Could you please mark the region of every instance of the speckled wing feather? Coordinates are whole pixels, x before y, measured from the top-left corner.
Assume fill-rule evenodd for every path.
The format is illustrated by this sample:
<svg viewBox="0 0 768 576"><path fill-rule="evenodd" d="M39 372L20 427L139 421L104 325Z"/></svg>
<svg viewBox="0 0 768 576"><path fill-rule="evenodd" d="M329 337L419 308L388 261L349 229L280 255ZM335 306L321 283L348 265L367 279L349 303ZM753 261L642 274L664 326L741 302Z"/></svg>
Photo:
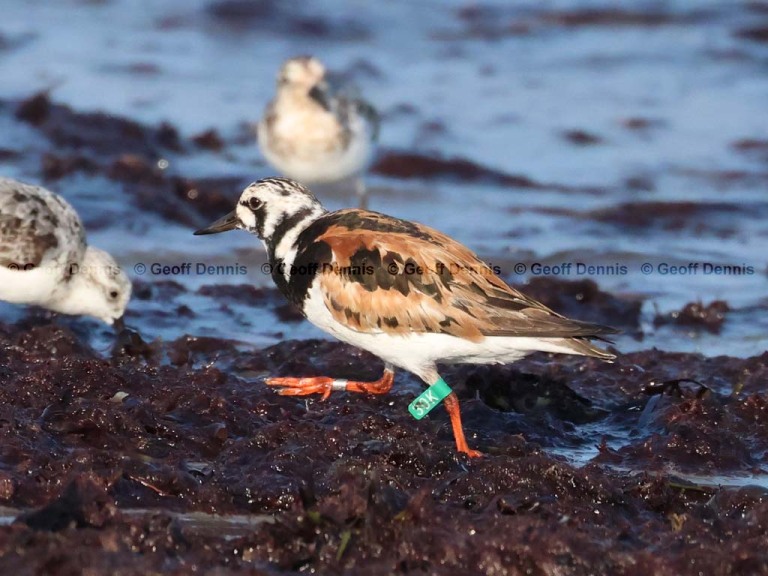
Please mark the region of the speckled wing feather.
<svg viewBox="0 0 768 576"><path fill-rule="evenodd" d="M0 266L17 268L36 267L54 260L61 261L61 256L66 256L65 263L79 262L85 249L85 235L83 227L77 214L71 206L58 196L42 188L21 183L11 179L0 178Z"/></svg>
<svg viewBox="0 0 768 576"><path fill-rule="evenodd" d="M419 332L444 333L475 341L487 336L514 336L560 338L598 337L616 332L610 328L565 318L507 285L471 251L442 233L424 226L367 211L347 210L330 214L315 223L316 242L329 246L332 257L320 270L320 281L326 305L336 320L354 330L369 332L385 331L392 333Z"/></svg>
<svg viewBox="0 0 768 576"><path fill-rule="evenodd" d="M348 84L338 84L329 79L317 85L309 92L309 96L324 108L336 116L344 128L348 130L356 116L362 117L369 127L371 141L377 142L380 128L380 117L374 106L362 98L357 88Z"/></svg>

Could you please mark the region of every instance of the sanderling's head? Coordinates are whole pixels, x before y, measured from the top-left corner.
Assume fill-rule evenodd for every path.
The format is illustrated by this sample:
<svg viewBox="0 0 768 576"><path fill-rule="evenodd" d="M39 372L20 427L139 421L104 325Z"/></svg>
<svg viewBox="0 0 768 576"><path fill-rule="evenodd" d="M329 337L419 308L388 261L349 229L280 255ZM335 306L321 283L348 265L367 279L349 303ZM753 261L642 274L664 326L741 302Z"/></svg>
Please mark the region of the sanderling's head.
<svg viewBox="0 0 768 576"><path fill-rule="evenodd" d="M90 316L101 320L110 325L122 317L131 295L132 287L129 279L110 254L102 250L88 246L81 263L68 265L71 275L69 289L58 302L53 303L52 309L67 314Z"/></svg>
<svg viewBox="0 0 768 576"><path fill-rule="evenodd" d="M287 60L283 65L278 76L278 87L297 89L308 91L323 81L325 76L325 68L319 60L310 56L302 56Z"/></svg>
<svg viewBox="0 0 768 576"><path fill-rule="evenodd" d="M288 231L305 226L326 212L317 198L302 184L286 178L267 178L250 184L243 192L234 211L218 220L206 228L196 231L194 235L213 234L235 229L244 229L256 235L273 247Z"/></svg>

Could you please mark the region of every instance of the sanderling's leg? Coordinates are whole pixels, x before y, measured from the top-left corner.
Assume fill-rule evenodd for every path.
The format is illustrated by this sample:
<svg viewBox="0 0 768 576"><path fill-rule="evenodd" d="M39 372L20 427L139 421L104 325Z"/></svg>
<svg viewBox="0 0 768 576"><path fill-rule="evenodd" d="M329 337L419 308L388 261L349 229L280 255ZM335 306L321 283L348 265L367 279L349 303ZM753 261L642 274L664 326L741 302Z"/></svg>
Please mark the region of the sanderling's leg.
<svg viewBox="0 0 768 576"><path fill-rule="evenodd" d="M362 175L360 175L355 178L354 186L355 188L355 194L358 201L358 205L360 209L367 209L368 205L368 198L367 189Z"/></svg>

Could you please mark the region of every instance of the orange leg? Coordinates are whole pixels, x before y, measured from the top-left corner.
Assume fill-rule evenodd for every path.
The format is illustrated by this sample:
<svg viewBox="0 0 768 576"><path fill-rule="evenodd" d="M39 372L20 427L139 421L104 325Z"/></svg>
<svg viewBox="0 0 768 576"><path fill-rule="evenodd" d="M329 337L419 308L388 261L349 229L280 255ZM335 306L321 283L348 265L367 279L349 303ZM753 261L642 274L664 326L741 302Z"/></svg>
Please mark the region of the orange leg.
<svg viewBox="0 0 768 576"><path fill-rule="evenodd" d="M342 380L338 380L328 377L281 377L269 378L264 381L268 386L282 388L277 392L281 395L292 396L299 396L313 394L322 394L322 400L326 400L333 390L374 394L385 394L389 392L394 382L394 370L386 369L380 379L372 382L366 382Z"/></svg>
<svg viewBox="0 0 768 576"><path fill-rule="evenodd" d="M443 401L446 409L449 415L458 451L466 454L470 457L480 457L484 455L480 452L469 448L464 433L460 413L459 402L456 394L452 392Z"/></svg>

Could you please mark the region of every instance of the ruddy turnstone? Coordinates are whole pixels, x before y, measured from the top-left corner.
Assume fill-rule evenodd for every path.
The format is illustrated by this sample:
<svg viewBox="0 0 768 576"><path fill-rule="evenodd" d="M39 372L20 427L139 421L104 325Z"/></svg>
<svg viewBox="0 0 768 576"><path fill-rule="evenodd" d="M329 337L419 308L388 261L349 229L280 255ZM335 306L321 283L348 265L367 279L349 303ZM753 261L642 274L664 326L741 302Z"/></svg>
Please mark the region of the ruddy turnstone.
<svg viewBox="0 0 768 576"><path fill-rule="evenodd" d="M122 317L131 294L131 282L109 253L87 245L84 228L76 211L60 196L43 188L22 183L12 179L0 178L0 300L20 304L32 304L65 314L92 316L110 325Z"/></svg>
<svg viewBox="0 0 768 576"><path fill-rule="evenodd" d="M331 183L355 176L355 187L361 203L365 202L365 188L362 175L371 158L378 132L379 123L378 116L372 106L360 98L348 87L333 88L327 79L325 67L317 58L304 56L290 59L283 64L278 77L276 97L268 105L257 129L259 146L264 156L271 165L286 176L310 184Z"/></svg>
<svg viewBox="0 0 768 576"><path fill-rule="evenodd" d="M382 394L391 390L395 365L415 374L431 387L442 387L458 451L477 457L480 453L468 447L461 422L457 396L449 390L437 371L437 363L497 364L513 362L535 351L582 355L611 360L615 356L588 341L616 332L611 328L565 318L506 284L469 249L433 228L370 211L350 209L328 212L306 187L288 179L267 178L245 188L234 211L194 234L213 234L241 228L259 236L265 244L275 283L284 295L299 308L310 322L341 340L369 351L386 361L383 376L375 382L336 380L331 377L272 377L265 381L285 395L322 394L326 399L333 390Z"/></svg>

